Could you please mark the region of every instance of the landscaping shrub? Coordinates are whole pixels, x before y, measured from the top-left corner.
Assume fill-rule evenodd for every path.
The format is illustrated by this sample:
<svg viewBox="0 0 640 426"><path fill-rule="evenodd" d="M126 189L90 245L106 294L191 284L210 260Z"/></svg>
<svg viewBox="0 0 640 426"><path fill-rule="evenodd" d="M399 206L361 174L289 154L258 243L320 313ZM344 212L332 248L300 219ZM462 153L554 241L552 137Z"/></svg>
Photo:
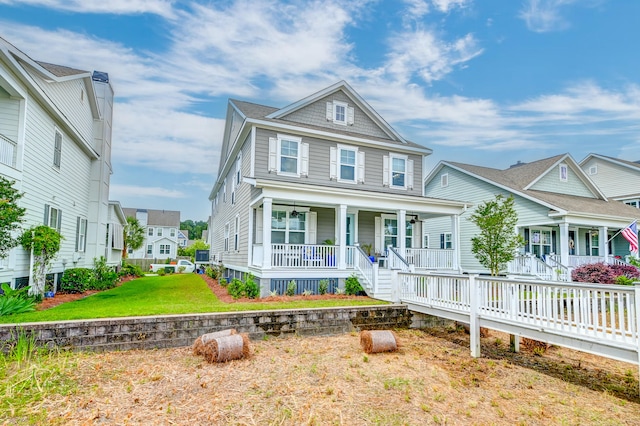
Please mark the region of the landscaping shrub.
<svg viewBox="0 0 640 426"><path fill-rule="evenodd" d="M345 281L345 293L348 295L356 295L361 293L359 292L363 292L363 289L358 279L355 275L350 275Z"/></svg>
<svg viewBox="0 0 640 426"><path fill-rule="evenodd" d="M249 274L244 284L245 289L245 293L248 298L254 299L258 297L260 292L259 286L258 285L255 281L253 275Z"/></svg>
<svg viewBox="0 0 640 426"><path fill-rule="evenodd" d="M128 276L141 277L143 274L141 267L137 265L131 264L124 264L121 269L119 273L120 277Z"/></svg>
<svg viewBox="0 0 640 426"><path fill-rule="evenodd" d="M237 299L241 297L245 294L245 283L238 279L237 278L233 278L231 282L227 285L227 290L229 295L230 295L235 299Z"/></svg>
<svg viewBox="0 0 640 426"><path fill-rule="evenodd" d="M94 266L93 273L94 275L93 286L87 289L104 290L109 289L115 287L118 281L118 275L113 266L107 265L105 256L101 256L100 258L94 260Z"/></svg>
<svg viewBox="0 0 640 426"><path fill-rule="evenodd" d="M287 285L286 292L285 292L287 296L294 296L296 292L297 286L297 284L295 280L291 280Z"/></svg>
<svg viewBox="0 0 640 426"><path fill-rule="evenodd" d="M600 263L587 264L576 268L572 271L572 281L589 283L614 284L619 276L624 276L630 279L640 278L640 270L634 266L624 265L611 265L600 262Z"/></svg>
<svg viewBox="0 0 640 426"><path fill-rule="evenodd" d="M213 279L217 279L218 275L218 273L217 268L214 268L210 266L207 266L205 269L205 274L211 278Z"/></svg>
<svg viewBox="0 0 640 426"><path fill-rule="evenodd" d="M16 290L12 289L7 283L2 283L1 286L3 293L0 297L0 316L3 316L27 312L35 310L36 298L28 294L30 287L24 287Z"/></svg>
<svg viewBox="0 0 640 426"><path fill-rule="evenodd" d="M325 295L328 291L329 284L329 280L327 279L323 279L319 281L318 287L318 291L320 295Z"/></svg>
<svg viewBox="0 0 640 426"><path fill-rule="evenodd" d="M88 289L93 287L94 275L92 270L88 268L72 268L65 270L61 278L59 291L65 293L82 293Z"/></svg>

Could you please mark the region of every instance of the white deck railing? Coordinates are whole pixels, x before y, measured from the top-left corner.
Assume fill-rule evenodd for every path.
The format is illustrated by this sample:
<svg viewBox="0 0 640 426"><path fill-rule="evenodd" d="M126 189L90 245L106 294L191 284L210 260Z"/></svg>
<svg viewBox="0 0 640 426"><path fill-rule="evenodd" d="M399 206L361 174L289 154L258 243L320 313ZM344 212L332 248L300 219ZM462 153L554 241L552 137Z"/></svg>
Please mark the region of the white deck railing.
<svg viewBox="0 0 640 426"><path fill-rule="evenodd" d="M603 256L572 255L568 255L568 263L567 267L572 268L578 267L587 264L599 263L620 264L625 264L627 263L611 255L607 257ZM557 262L561 262L560 255L556 254L547 256Z"/></svg>
<svg viewBox="0 0 640 426"><path fill-rule="evenodd" d="M16 164L17 144L13 141L0 133L0 163L7 165L14 168Z"/></svg>
<svg viewBox="0 0 640 426"><path fill-rule="evenodd" d="M369 294L375 293L377 290L376 286L377 282L376 276L377 266L374 266L369 257L360 247L354 247L354 265L356 270L361 274L364 279L363 287L371 293Z"/></svg>
<svg viewBox="0 0 640 426"><path fill-rule="evenodd" d="M424 248L420 249L416 248L408 248L404 250L406 254L405 258L408 263L413 265L417 269L456 269L455 266L454 257L455 251L451 249L430 249Z"/></svg>
<svg viewBox="0 0 640 426"><path fill-rule="evenodd" d="M337 259L338 247L330 245L286 244L272 244L271 263L272 267L305 268L337 268Z"/></svg>
<svg viewBox="0 0 640 426"><path fill-rule="evenodd" d="M640 345L639 328L640 282L634 286L602 285L519 280L505 278L436 274L398 273L401 282L400 295L401 301L410 305L411 309L502 331L637 364L639 363ZM475 351L472 343L472 355L479 356L479 343Z"/></svg>
<svg viewBox="0 0 640 426"><path fill-rule="evenodd" d="M556 279L555 275L554 268L547 264L537 257L533 255L526 255L522 256L516 256L514 259L507 263L507 271L509 274L528 275L532 275L544 280L552 280Z"/></svg>

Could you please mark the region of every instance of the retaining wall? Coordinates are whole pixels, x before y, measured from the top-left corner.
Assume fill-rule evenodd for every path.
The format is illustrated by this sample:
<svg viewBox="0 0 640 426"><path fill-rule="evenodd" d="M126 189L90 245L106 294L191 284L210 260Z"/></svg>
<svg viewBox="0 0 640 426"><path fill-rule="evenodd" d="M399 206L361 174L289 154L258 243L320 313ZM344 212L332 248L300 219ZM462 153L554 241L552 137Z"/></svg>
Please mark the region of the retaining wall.
<svg viewBox="0 0 640 426"><path fill-rule="evenodd" d="M302 335L328 335L370 329L408 328L411 323L411 314L405 305L373 306L240 312L117 318L107 319L30 323L0 325L0 340L7 348L20 332L34 337L39 346L57 347L100 352L135 349L146 349L190 346L198 336L210 332L232 328L241 333L248 333L250 338L259 339L265 336Z"/></svg>

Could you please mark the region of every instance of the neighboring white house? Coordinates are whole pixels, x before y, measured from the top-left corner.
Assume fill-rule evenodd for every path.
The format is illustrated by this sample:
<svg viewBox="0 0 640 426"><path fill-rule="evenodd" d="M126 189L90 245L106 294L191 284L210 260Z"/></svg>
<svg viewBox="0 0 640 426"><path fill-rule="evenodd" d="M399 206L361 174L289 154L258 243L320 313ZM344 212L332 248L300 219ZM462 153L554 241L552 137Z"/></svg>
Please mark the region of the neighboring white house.
<svg viewBox="0 0 640 426"><path fill-rule="evenodd" d="M571 268L580 264L606 260L611 261L611 256L629 256L629 243L618 232L640 217L640 211L618 202L611 202L585 173L569 154L565 154L529 163L518 163L504 170L446 161L439 162L424 181L425 196L459 200L469 203L467 211L460 219L461 266L467 272L488 272L479 263L471 251L471 239L478 231L469 218L478 204L495 199L495 195L514 196L518 220L517 231L524 239L526 244L521 252L546 260L551 270ZM447 247L449 235L452 231L449 223L438 218L426 221L425 231L431 247ZM543 267L539 272L549 277L549 271Z"/></svg>
<svg viewBox="0 0 640 426"><path fill-rule="evenodd" d="M65 267L92 267L94 258L106 256L112 264L118 264L122 248L115 244L107 245L108 227L123 226L122 217L110 214L109 188L111 168L111 141L113 94L108 75L103 72L90 72L34 60L0 37L0 175L15 181L15 187L24 194L19 204L27 209L23 228L45 224L57 229L63 237L60 251L50 270L52 279L58 280ZM0 282L10 282L12 286L20 287L29 284L30 256L22 247L17 247L0 264Z"/></svg>
<svg viewBox="0 0 640 426"><path fill-rule="evenodd" d="M178 246L182 248L186 248L189 244L189 234L188 230L179 230L178 233Z"/></svg>
<svg viewBox="0 0 640 426"><path fill-rule="evenodd" d="M176 258L177 254L179 229L180 225L180 211L127 208L123 208L126 217L135 217L145 230L145 240L143 246L137 250L128 249L128 257L132 259L169 259Z"/></svg>
<svg viewBox="0 0 640 426"><path fill-rule="evenodd" d="M594 181L607 197L619 201L640 209L640 161L634 162L592 153L580 162L580 165L589 178Z"/></svg>
<svg viewBox="0 0 640 426"><path fill-rule="evenodd" d="M458 255L454 247L428 253L423 248L421 220L434 217L446 218L455 228L464 203L422 197L423 160L432 150L403 138L343 80L282 109L236 100L229 100L218 175L209 197L212 208L208 236L213 261L221 261L230 277L251 273L259 280L263 296L274 290L281 293L288 282L295 279L298 291L317 288L319 280L330 279L330 289L354 273L366 286L376 282L381 293L391 289L390 276L386 267L399 256L432 258L431 268L456 270ZM357 245L371 245L380 262L374 266Z"/></svg>

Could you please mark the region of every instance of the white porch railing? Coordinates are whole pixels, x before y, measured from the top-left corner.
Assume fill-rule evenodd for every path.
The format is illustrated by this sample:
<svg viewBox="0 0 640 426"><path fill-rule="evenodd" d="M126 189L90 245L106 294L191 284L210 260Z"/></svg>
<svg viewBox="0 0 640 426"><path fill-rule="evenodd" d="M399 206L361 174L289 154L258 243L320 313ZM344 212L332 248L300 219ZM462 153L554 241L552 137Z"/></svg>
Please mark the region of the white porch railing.
<svg viewBox="0 0 640 426"><path fill-rule="evenodd" d="M369 294L374 294L377 290L376 286L377 280L377 265L373 264L366 253L359 247L354 247L354 264L355 268L361 275L364 279L363 287L366 289Z"/></svg>
<svg viewBox="0 0 640 426"><path fill-rule="evenodd" d="M275 268L279 267L296 268L326 268L337 269L337 259L338 247L329 245L285 244L272 244L271 265Z"/></svg>
<svg viewBox="0 0 640 426"><path fill-rule="evenodd" d="M15 167L16 163L17 148L17 144L13 141L0 133L0 163L4 164L11 167Z"/></svg>
<svg viewBox="0 0 640 426"><path fill-rule="evenodd" d="M409 264L400 254L396 249L391 246L388 246L387 251L388 266L390 269L403 271L408 272L413 270Z"/></svg>
<svg viewBox="0 0 640 426"><path fill-rule="evenodd" d="M455 250L450 249L407 248L405 259L417 269L456 269L454 260Z"/></svg>
<svg viewBox="0 0 640 426"><path fill-rule="evenodd" d="M627 263L611 255L607 257L603 256L572 255L568 255L568 260L569 264L564 266L571 268L578 267L587 264L598 263L621 264L626 265ZM560 255L555 254L547 256L556 261L560 263Z"/></svg>
<svg viewBox="0 0 640 426"><path fill-rule="evenodd" d="M409 304L410 309L472 324L472 356L479 356L479 343L473 341L479 337L479 327L486 327L628 362L639 364L640 344L639 330L640 326L640 282L634 286L602 285L519 280L494 277L408 273L400 272L398 276L401 282L400 295L401 302Z"/></svg>
<svg viewBox="0 0 640 426"><path fill-rule="evenodd" d="M525 275L531 275L544 280L553 280L557 278L553 268L534 255L525 255L523 256L516 256L514 259L507 263L507 271L510 274Z"/></svg>

